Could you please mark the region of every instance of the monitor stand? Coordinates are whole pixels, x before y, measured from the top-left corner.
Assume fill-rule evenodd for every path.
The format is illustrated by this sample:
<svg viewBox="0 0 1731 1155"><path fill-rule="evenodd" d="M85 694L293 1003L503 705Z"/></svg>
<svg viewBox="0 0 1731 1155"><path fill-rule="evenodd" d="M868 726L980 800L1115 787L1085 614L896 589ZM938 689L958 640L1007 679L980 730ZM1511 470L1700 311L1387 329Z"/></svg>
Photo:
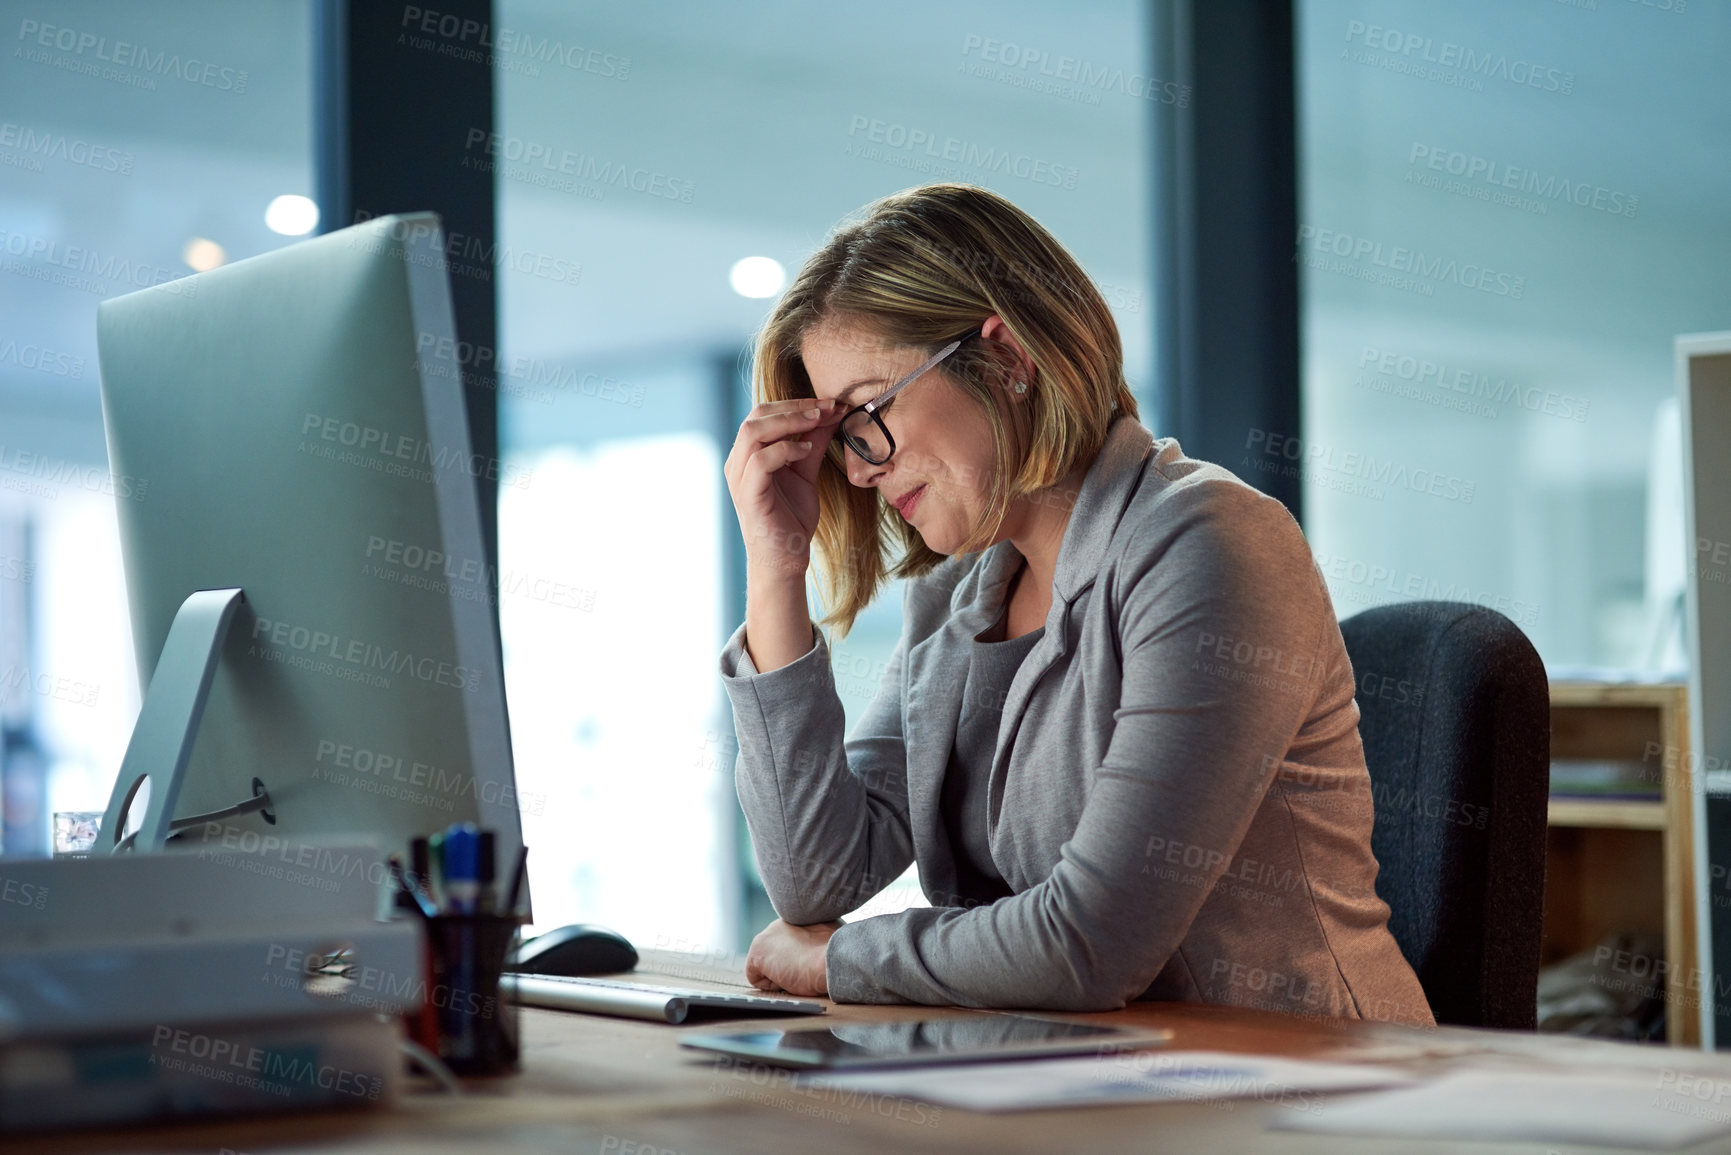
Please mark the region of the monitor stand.
<svg viewBox="0 0 1731 1155"><path fill-rule="evenodd" d="M268 791L258 778L252 780L253 797L221 810L180 819L172 818L216 669L235 611L246 599L239 588L197 591L188 596L174 618L146 693L93 852L160 851L175 832L209 821L257 812L269 823L276 823ZM138 831L128 836L124 828L133 799L146 780L151 784L148 804Z"/></svg>

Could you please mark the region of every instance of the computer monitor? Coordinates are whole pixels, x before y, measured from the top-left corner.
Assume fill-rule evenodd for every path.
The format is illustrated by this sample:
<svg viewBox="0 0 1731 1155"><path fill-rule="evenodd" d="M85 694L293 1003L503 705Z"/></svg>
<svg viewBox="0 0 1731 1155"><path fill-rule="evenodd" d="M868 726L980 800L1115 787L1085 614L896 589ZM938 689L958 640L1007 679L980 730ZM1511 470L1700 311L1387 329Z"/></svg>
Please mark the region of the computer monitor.
<svg viewBox="0 0 1731 1155"><path fill-rule="evenodd" d="M503 875L522 846L496 614L496 572L483 545L476 477L498 475L497 463L472 454L439 219L420 214L386 217L101 304L98 321L102 398L144 706L104 821L101 850L163 848L170 840L243 849L369 836L389 852L460 820L495 830ZM123 838L127 803L147 780L150 812L131 838Z"/></svg>
<svg viewBox="0 0 1731 1155"><path fill-rule="evenodd" d="M1691 975L1711 976L1713 981L1698 984L1705 995L1696 1006L1674 1009L1677 1014L1700 1014L1702 1045L1709 1049L1726 1046L1726 1020L1731 1008L1723 984L1731 963L1720 944L1726 935L1720 898L1724 875L1714 851L1724 852L1709 824L1709 810L1721 815L1731 788L1731 468L1727 468L1727 443L1731 438L1731 332L1678 335L1674 342L1681 434L1686 543L1681 551L1687 560L1685 616L1689 678L1689 749L1686 761L1667 750L1666 767L1679 760L1681 773L1672 783L1694 793L1694 896L1698 957L1687 961Z"/></svg>

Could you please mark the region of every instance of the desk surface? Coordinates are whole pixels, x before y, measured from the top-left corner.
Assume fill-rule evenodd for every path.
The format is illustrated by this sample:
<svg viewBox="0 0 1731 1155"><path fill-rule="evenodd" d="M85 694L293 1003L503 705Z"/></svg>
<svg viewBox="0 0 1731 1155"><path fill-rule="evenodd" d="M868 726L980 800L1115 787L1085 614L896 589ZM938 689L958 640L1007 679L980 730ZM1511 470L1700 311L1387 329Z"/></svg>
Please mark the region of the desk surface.
<svg viewBox="0 0 1731 1155"><path fill-rule="evenodd" d="M717 1029L714 1022L679 1028L631 1020L525 1009L522 1075L472 1083L465 1097L451 1097L422 1082L390 1107L359 1113L247 1118L181 1126L0 1141L0 1150L62 1155L120 1152L333 1152L401 1155L452 1152L666 1155L781 1152L826 1155L944 1152L1340 1152L1606 1152L1611 1148L1398 1141L1265 1131L1264 1124L1277 1107L1252 1101L1148 1105L987 1115L887 1100L865 1109L822 1091L795 1089L784 1074L728 1067L676 1045L681 1031ZM1110 1014L1063 1017L1172 1029L1171 1047L1383 1062L1422 1072L1461 1068L1632 1068L1658 1075L1669 1068L1731 1082L1731 1057L1671 1048L1453 1028L1430 1030L1188 1004L1148 1003ZM744 987L737 971L662 952L647 952L637 974L648 982ZM866 1022L990 1013L910 1007L835 1006L830 1020ZM1688 1150L1731 1152L1731 1140Z"/></svg>

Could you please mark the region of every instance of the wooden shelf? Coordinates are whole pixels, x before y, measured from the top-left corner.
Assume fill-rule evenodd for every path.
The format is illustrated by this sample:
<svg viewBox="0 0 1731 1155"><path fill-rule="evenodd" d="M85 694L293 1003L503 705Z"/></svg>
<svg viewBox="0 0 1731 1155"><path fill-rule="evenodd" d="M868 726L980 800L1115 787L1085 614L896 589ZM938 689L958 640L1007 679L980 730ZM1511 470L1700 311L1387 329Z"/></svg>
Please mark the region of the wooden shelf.
<svg viewBox="0 0 1731 1155"><path fill-rule="evenodd" d="M1578 827L1662 830L1666 828L1666 811L1663 801L1657 799L1650 801L1623 799L1553 798L1549 801L1548 824L1554 827Z"/></svg>
<svg viewBox="0 0 1731 1155"><path fill-rule="evenodd" d="M1550 682L1550 697L1553 707L1618 706L1665 708L1672 706L1686 689L1683 683L1667 682L1645 683L1609 683L1566 681Z"/></svg>
<svg viewBox="0 0 1731 1155"><path fill-rule="evenodd" d="M1543 956L1548 963L1596 946L1611 934L1629 932L1663 938L1666 962L1667 1033L1671 1043L1699 1047L1702 1002L1697 983L1693 853L1694 784L1689 770L1686 687L1678 683L1608 683L1554 682L1550 685L1552 758L1637 762L1662 791L1658 800L1563 797L1550 799Z"/></svg>

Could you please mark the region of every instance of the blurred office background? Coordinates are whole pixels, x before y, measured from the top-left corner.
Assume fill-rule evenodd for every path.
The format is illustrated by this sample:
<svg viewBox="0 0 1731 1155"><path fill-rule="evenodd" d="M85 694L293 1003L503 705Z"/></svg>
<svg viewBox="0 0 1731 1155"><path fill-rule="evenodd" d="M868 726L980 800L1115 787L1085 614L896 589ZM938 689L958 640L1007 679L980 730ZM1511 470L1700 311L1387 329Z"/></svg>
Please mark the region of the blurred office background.
<svg viewBox="0 0 1731 1155"><path fill-rule="evenodd" d="M582 591L574 600L500 599L517 768L541 924L599 921L645 945L731 950L767 920L733 802L731 730L714 660L737 621L738 568L720 466L747 401L743 355L777 288L840 218L879 196L936 178L974 181L1006 194L1074 250L1114 307L1146 421L1158 425L1152 227L1155 119L1208 92L1158 68L1150 2L878 4L867 17L813 2L495 2L497 137L500 452L526 481L499 494L500 571L552 577ZM1675 661L1664 626L1684 564L1649 566L1649 535L1680 534L1680 510L1659 501L1677 446L1664 436L1673 333L1731 328L1731 123L1731 13L1714 5L1612 0L1466 0L1446 6L1373 0L1299 0L1295 7L1303 428L1245 428L1232 467L1251 480L1299 467L1305 527L1343 616L1384 601L1441 596L1490 604L1517 620L1551 665L1657 669ZM94 311L105 296L289 243L314 227L287 197L313 197L313 6L308 0L2 3L0 89L0 692L7 852L37 848L48 811L102 809L139 702L98 401ZM836 680L851 715L869 699L900 624L893 590L835 648ZM113 59L119 41L216 65L193 78ZM926 139L1017 158L998 168L933 158ZM1429 66L1444 45L1505 61L1480 74ZM417 32L405 5L403 52L439 51L455 41ZM910 878L883 902L919 902ZM565 173L535 158L581 156Z"/></svg>

